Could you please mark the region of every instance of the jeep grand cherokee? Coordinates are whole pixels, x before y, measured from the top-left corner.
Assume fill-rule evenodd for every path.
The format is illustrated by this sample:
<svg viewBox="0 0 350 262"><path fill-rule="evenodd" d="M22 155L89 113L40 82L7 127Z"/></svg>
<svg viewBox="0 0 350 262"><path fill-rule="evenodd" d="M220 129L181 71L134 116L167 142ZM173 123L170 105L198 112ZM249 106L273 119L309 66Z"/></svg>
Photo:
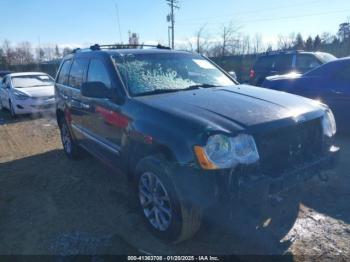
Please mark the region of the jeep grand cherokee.
<svg viewBox="0 0 350 262"><path fill-rule="evenodd" d="M134 184L141 213L152 232L165 239L179 241L189 238L199 229L203 210L220 200L223 194L237 199L241 198L253 202L265 201L269 196L287 191L308 177L332 167L339 148L333 145L332 139L336 132L336 126L332 112L327 106L316 101L285 93L236 83L229 75L203 56L187 52L169 50L160 46L150 49L138 48L128 49L121 46L102 46L96 45L86 50L78 50L63 59L56 80L57 117L65 153L72 158L79 157L83 148L113 168L124 170Z"/></svg>

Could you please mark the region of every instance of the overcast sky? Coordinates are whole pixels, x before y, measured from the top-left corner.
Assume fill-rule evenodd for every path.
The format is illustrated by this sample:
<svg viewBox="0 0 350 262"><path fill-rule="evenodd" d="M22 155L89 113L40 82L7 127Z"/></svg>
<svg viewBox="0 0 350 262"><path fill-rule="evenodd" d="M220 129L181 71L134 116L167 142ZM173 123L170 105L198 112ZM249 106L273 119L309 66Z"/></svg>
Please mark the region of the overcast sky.
<svg viewBox="0 0 350 262"><path fill-rule="evenodd" d="M142 42L148 42L152 41L167 44L168 40L168 26L166 19L169 9L165 0L101 0L97 1L77 0L0 0L1 6L1 15L0 40L7 39L13 43L28 41L37 44L40 40L42 44L53 44L79 46L94 43L112 43L119 42L121 37L123 41L127 42L129 30L139 34ZM232 21L241 28L241 33L253 36L257 33L261 34L265 42L273 42L277 35L293 32L301 32L304 36L320 34L325 31L336 33L340 23L346 21L350 16L350 0L297 0L291 1L269 0L257 0L239 1L233 0L179 0L180 9L176 11L176 39L178 44L187 42L201 25L206 25L209 36L214 38L222 24ZM117 16L119 10L119 27Z"/></svg>

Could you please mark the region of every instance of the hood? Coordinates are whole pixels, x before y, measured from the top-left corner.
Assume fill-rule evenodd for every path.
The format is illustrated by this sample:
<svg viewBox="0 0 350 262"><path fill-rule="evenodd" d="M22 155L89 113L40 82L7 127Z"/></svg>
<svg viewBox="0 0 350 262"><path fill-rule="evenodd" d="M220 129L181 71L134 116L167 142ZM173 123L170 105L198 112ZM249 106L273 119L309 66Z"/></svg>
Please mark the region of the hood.
<svg viewBox="0 0 350 262"><path fill-rule="evenodd" d="M294 72L292 72L287 74L281 75L277 75L266 77L267 80L272 81L280 80L293 79L297 79L301 77L302 75L302 74Z"/></svg>
<svg viewBox="0 0 350 262"><path fill-rule="evenodd" d="M48 86L33 87L25 88L17 88L15 89L31 97L35 97L38 98L43 97L47 97L54 96L54 86L52 85Z"/></svg>
<svg viewBox="0 0 350 262"><path fill-rule="evenodd" d="M317 112L318 116L323 113L321 106L316 101L282 92L245 85L238 85L236 86L201 89L195 90L140 97L136 99L156 109L188 118L205 122L206 126L215 127L232 131L232 125L239 129L245 129L253 126L262 125L282 119L295 119L300 116L305 121L304 115Z"/></svg>

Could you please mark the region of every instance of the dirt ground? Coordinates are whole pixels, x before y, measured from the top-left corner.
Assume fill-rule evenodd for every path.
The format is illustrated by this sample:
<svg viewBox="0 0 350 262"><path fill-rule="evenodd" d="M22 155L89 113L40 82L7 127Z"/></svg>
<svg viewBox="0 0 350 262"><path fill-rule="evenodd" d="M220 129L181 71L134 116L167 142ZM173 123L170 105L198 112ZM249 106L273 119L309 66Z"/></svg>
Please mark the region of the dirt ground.
<svg viewBox="0 0 350 262"><path fill-rule="evenodd" d="M341 160L329 183L320 182L315 179L306 183L303 190L296 193L301 199L298 217L291 229L287 224L282 224L278 240L270 238L265 239L250 232L236 229L241 227L241 220L229 219L218 212L208 218L200 231L193 239L176 245L164 243L149 234L137 210L133 196L133 192L129 187L123 174L115 173L90 156L78 161L68 160L63 153L55 120L49 116L39 118L27 116L11 120L7 111L0 113L0 254L28 254L32 255L51 254L61 255L80 254L232 254L240 255L247 254L286 254L293 255L295 260L330 260L336 258L344 260L350 259L350 170L350 139L346 137L337 137L337 143L342 149Z"/></svg>

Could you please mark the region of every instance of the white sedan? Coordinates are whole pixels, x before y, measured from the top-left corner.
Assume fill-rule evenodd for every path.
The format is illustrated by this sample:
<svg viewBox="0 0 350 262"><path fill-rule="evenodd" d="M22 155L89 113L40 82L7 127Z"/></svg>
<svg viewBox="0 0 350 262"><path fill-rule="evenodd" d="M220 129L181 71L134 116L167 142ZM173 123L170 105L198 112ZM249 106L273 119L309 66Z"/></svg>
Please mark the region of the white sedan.
<svg viewBox="0 0 350 262"><path fill-rule="evenodd" d="M10 110L12 118L19 114L24 114L41 113L47 111L53 111L55 106L54 89L54 81L52 77L44 73L27 72L29 73L12 73L5 76L2 80L2 84L0 88L0 110L6 108Z"/></svg>

